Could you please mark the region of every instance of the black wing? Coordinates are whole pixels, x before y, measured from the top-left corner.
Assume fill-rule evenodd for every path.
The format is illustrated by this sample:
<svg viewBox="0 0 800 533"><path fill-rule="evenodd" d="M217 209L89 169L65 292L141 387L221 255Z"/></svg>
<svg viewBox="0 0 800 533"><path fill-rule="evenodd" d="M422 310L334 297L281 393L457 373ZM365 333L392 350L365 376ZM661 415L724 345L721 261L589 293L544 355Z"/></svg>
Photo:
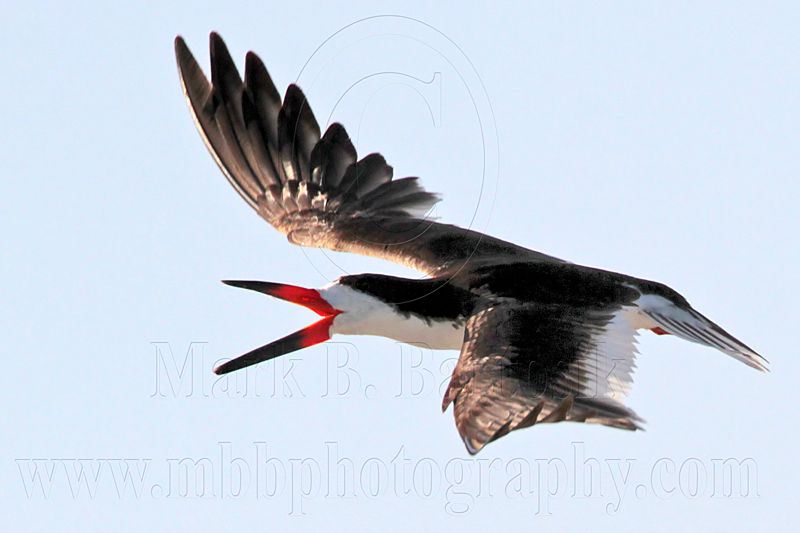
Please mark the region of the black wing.
<svg viewBox="0 0 800 533"><path fill-rule="evenodd" d="M504 258L533 261L561 261L555 258L473 231L424 219L424 215L437 200L437 196L424 190L413 177L392 180L393 171L380 154L372 153L360 159L345 130L340 124L333 123L323 135L301 90L295 85L289 85L283 102L261 60L251 52L247 54L243 81L222 39L213 32L210 37L211 81L207 79L181 37L175 39L176 56L183 89L198 128L210 152L230 182L246 202L274 227L296 244L375 256L400 263L431 275L439 275L458 270L468 261L475 265L486 259L501 263Z"/></svg>
<svg viewBox="0 0 800 533"><path fill-rule="evenodd" d="M617 401L628 391L634 366L636 328L627 319L626 306L613 306L591 310L559 304L539 304L505 301L486 304L473 314L466 324L465 340L459 359L443 401L443 411L453 401L457 428L469 452L474 455L488 443L512 431L543 422L573 421L598 423L631 430L638 429L641 418Z"/></svg>

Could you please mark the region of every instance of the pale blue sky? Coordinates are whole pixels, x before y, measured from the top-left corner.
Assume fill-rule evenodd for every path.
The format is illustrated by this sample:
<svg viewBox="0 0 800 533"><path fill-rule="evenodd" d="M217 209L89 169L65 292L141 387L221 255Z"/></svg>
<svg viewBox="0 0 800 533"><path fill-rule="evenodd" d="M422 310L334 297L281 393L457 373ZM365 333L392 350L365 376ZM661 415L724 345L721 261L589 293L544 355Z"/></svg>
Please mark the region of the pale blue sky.
<svg viewBox="0 0 800 533"><path fill-rule="evenodd" d="M464 7L404 1L376 8L373 1L327 7L310 2L195 2L172 6L113 8L90 2L6 4L0 24L2 207L2 335L6 345L0 388L4 434L0 464L0 513L3 531L176 531L387 528L418 529L435 524L468 529L497 527L545 530L786 530L799 472L796 456L797 303L800 112L800 10L795 3L545 3ZM444 193L436 215L560 257L668 283L698 308L770 360L772 373L760 374L718 352L671 338L643 335L630 406L648 421L645 433L576 424L541 425L492 443L474 459L466 454L449 413L440 414L441 385L456 353L420 351L380 338L348 337L250 372L246 389L216 381L210 370L217 358L236 355L306 325L313 317L305 310L222 285L220 279L253 278L318 287L345 270L415 275L379 260L301 251L257 218L230 188L200 142L181 94L172 51L172 38L181 33L206 69L208 31L221 32L240 66L247 49L258 51L280 88L299 79L321 123L343 121L362 154L379 149L400 175L419 175L428 189ZM209 477L188 480L183 459L196 460ZM366 17L389 13L412 17L372 19L348 27L315 51L334 32Z"/></svg>

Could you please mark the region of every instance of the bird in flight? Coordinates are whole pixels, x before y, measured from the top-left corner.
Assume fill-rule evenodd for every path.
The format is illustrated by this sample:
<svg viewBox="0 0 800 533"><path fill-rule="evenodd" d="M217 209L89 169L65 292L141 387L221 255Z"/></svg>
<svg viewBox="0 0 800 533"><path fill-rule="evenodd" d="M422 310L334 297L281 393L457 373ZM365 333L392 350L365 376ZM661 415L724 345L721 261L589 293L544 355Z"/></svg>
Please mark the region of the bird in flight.
<svg viewBox="0 0 800 533"><path fill-rule="evenodd" d="M379 257L423 272L423 280L373 274L346 275L319 289L262 281L224 281L230 285L256 291L309 308L322 318L311 325L216 367L215 373L224 374L326 341L334 335L376 335L438 349L461 350L442 404L443 412L452 403L456 428L471 455L511 431L547 422L576 421L632 430L639 429L643 420L621 402L632 384L638 330L670 335L717 349L758 370L767 370L765 359L693 308L683 296L664 284L604 270L578 265L478 232L430 220L425 215L439 197L425 190L414 176L393 180L393 170L379 153L359 157L343 125L332 123L323 134L300 88L291 83L282 99L259 56L247 53L243 81L220 35L210 34L211 78L209 82L181 36L174 43L182 88L197 127L209 151L232 186L252 209L294 244Z"/></svg>

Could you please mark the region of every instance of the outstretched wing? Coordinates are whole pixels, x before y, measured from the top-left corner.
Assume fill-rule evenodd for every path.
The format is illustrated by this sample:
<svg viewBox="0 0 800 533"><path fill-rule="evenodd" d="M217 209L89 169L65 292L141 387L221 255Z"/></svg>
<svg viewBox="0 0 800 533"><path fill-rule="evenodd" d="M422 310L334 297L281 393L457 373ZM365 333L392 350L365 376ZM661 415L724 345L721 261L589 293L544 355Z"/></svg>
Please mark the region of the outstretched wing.
<svg viewBox="0 0 800 533"><path fill-rule="evenodd" d="M459 269L467 262L478 262L490 258L498 263L504 258L533 261L561 261L555 258L473 231L431 221L423 216L438 199L436 195L424 190L413 177L392 180L393 171L380 154L372 153L360 159L344 128L338 123L332 124L323 135L301 90L290 84L282 101L263 63L253 52L247 54L243 81L222 39L213 32L210 37L211 81L207 79L182 38L175 38L175 51L183 89L198 128L210 152L234 188L259 215L296 244L375 256L397 262L431 275L441 275Z"/></svg>
<svg viewBox="0 0 800 533"><path fill-rule="evenodd" d="M456 426L469 452L474 455L488 443L512 431L544 422L572 421L597 423L632 430L638 429L641 418L619 402L629 388L634 367L636 329L632 319L637 310L630 306L613 306L592 310L560 304L542 304L502 301L487 304L473 314L466 324L465 341L443 402L443 411L453 401Z"/></svg>

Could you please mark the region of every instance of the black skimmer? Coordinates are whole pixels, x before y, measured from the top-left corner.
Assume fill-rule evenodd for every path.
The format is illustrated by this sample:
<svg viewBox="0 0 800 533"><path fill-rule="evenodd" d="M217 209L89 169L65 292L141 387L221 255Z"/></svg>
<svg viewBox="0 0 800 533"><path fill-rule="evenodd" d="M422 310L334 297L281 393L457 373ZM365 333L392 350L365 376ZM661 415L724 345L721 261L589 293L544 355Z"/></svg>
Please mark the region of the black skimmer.
<svg viewBox="0 0 800 533"><path fill-rule="evenodd" d="M328 340L334 335L377 335L439 349L460 349L460 355L442 404L443 411L453 402L456 426L471 455L511 431L541 423L565 421L590 422L634 431L643 420L620 402L631 386L638 330L645 329L713 347L758 370L766 370L766 360L694 309L682 295L661 283L570 263L478 232L432 221L423 216L439 198L421 187L416 177L393 179L393 170L377 152L360 159L343 126L335 122L323 134L300 88L290 84L282 101L262 61L252 52L247 54L243 81L221 37L210 34L211 82L207 79L182 38L176 37L175 48L181 82L191 113L209 151L233 187L256 212L294 244L377 256L424 272L426 279L407 279L376 274L347 275L318 290L262 281L225 281L228 285L249 289L307 307L322 317L310 326L218 366L214 371L220 375Z"/></svg>

